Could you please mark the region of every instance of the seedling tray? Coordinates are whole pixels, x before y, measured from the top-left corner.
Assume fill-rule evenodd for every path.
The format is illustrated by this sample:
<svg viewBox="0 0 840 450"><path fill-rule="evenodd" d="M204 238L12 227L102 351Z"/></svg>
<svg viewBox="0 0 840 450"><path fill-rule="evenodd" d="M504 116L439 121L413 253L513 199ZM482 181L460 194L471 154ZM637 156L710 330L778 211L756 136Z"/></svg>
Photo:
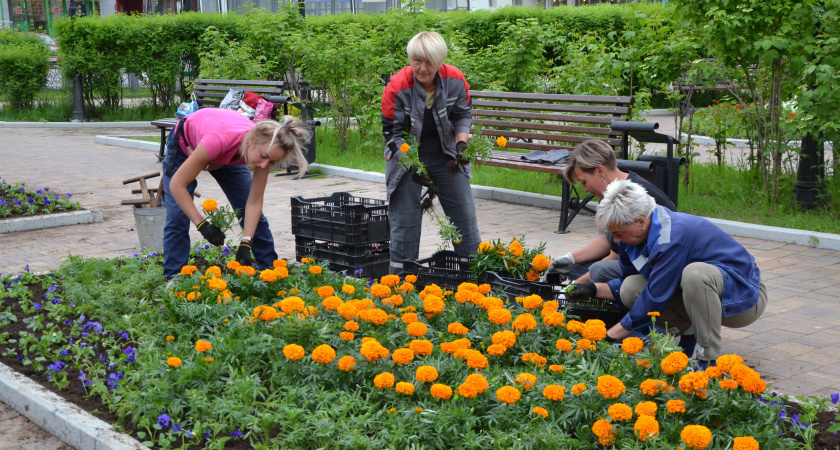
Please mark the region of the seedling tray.
<svg viewBox="0 0 840 450"><path fill-rule="evenodd" d="M373 277L377 278L388 273L389 259L389 248L387 242L356 245L349 245L326 241L320 241L304 237L296 236L296 256L298 260L305 257L312 257L319 261L328 263L331 270L339 272L346 270L349 275L362 268L362 273L357 273L356 276Z"/></svg>
<svg viewBox="0 0 840 450"><path fill-rule="evenodd" d="M545 282L532 281L509 277L499 273L490 271L485 273L485 280L494 289L504 290L505 294L508 299L513 300L517 297L525 297L536 294L540 296L544 301L556 300L564 287L559 284L559 277L551 277Z"/></svg>
<svg viewBox="0 0 840 450"><path fill-rule="evenodd" d="M560 309L568 308L567 314L577 316L582 321L593 319L598 319L603 321L608 329L620 321L625 314L624 311L609 300L597 299L575 300L566 299L565 294L561 294L558 300Z"/></svg>
<svg viewBox="0 0 840 450"><path fill-rule="evenodd" d="M338 192L326 197L304 199L300 196L291 198L292 233L295 235L345 244L361 244L388 241L390 237L390 231L388 219L388 206L387 201L353 196L346 192Z"/></svg>
<svg viewBox="0 0 840 450"><path fill-rule="evenodd" d="M417 260L405 260L403 269L405 274L413 274L417 276L416 287L421 289L431 284L435 284L442 288L449 288L454 289L463 282L479 283L472 275L470 268L470 258L459 256L452 251L439 251L428 258Z"/></svg>

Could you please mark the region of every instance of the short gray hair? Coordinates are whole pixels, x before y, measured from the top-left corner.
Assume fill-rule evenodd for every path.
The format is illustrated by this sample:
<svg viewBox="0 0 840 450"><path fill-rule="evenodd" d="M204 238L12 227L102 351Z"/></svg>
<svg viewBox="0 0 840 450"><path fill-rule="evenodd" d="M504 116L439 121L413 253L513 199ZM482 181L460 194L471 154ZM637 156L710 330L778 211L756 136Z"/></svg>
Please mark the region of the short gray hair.
<svg viewBox="0 0 840 450"><path fill-rule="evenodd" d="M601 233L611 226L623 226L630 225L640 216L649 219L656 205L655 201L640 184L627 180L615 180L607 186L603 198L600 202L595 217L596 225Z"/></svg>
<svg viewBox="0 0 840 450"><path fill-rule="evenodd" d="M423 58L437 68L441 67L448 53L446 42L439 33L431 31L423 31L414 36L409 42L406 48L407 54L410 59L415 56Z"/></svg>

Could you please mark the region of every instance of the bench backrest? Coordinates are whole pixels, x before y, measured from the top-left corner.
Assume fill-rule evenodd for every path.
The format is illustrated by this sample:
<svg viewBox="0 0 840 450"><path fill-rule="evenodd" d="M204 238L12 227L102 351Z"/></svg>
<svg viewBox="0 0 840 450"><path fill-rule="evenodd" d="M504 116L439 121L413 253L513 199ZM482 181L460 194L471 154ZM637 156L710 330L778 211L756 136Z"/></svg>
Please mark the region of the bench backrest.
<svg viewBox="0 0 840 450"><path fill-rule="evenodd" d="M634 97L521 93L511 92L469 91L472 100L473 134L477 125L482 125L481 135L493 138L504 136L508 142L506 148L529 150L573 149L586 139L601 138L622 154L616 156L626 158L626 143L622 142L622 133L611 129L611 121L625 121L630 119Z"/></svg>
<svg viewBox="0 0 840 450"><path fill-rule="evenodd" d="M192 92L195 94L200 107L218 107L231 88L250 91L259 94L264 97L275 95L283 95L285 88L285 82L281 81L237 80L207 79L194 79L192 86Z"/></svg>

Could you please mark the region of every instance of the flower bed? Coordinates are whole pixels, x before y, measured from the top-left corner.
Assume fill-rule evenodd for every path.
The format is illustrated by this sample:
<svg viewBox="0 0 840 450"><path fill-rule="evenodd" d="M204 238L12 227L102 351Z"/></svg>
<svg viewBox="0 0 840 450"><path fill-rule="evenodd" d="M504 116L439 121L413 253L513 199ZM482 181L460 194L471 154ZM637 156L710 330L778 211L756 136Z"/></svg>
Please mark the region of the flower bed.
<svg viewBox="0 0 840 450"><path fill-rule="evenodd" d="M72 193L58 194L50 191L49 187L33 191L25 186L25 183L9 184L0 178L0 219L30 216L83 209L79 203L70 201Z"/></svg>
<svg viewBox="0 0 840 450"><path fill-rule="evenodd" d="M463 284L454 292L428 287L419 293L412 285L413 277L386 276L373 284L332 273L311 259L293 267L277 260L274 269L258 272L224 260L218 248L200 252L213 265L186 266L174 285L167 287L161 279L160 256L104 260L70 257L55 275L5 277L0 292L0 352L5 360L46 377L56 390L81 390L113 414L113 420L152 447L165 448L195 445L210 448L265 445L269 448L403 448L418 444L433 448L478 447L596 448L604 444L624 448L792 448L803 446L788 435L798 433L798 425L780 437L780 404L755 401L766 397L762 378L733 354L720 358L719 367L697 372L666 336L654 335L646 342L632 337L619 346L604 343L605 327L600 321L579 322L557 310L557 303L530 296L505 304L487 285Z"/></svg>

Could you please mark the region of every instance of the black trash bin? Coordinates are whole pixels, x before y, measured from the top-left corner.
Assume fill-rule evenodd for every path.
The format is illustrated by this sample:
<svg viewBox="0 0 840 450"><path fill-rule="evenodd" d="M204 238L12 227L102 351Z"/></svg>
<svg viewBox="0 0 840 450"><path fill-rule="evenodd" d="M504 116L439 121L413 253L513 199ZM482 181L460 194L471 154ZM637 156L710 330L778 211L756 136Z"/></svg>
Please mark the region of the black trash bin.
<svg viewBox="0 0 840 450"><path fill-rule="evenodd" d="M676 207L678 207L679 169L685 162L685 157L672 157L670 164L668 156L651 155L643 154L638 157L638 161L649 161L654 164L655 170L650 174L651 179L643 175L650 182L661 189L673 202Z"/></svg>

